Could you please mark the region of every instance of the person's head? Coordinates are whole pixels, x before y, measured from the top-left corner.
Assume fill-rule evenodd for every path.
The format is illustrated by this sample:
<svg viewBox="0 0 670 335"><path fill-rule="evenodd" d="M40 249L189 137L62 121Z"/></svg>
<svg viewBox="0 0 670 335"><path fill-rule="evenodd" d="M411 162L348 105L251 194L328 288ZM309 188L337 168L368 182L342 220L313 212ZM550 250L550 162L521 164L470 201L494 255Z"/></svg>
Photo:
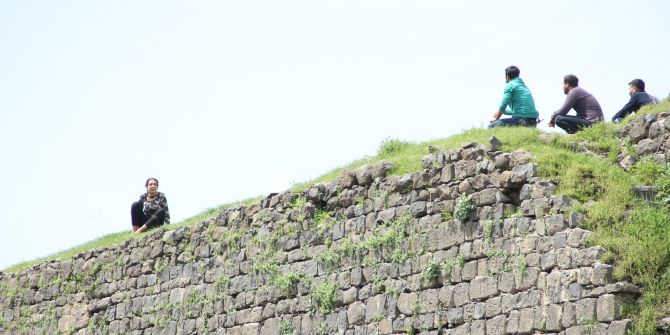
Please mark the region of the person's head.
<svg viewBox="0 0 670 335"><path fill-rule="evenodd" d="M156 193L159 183L157 179L155 178L148 178L145 183L145 186L148 192L151 193Z"/></svg>
<svg viewBox="0 0 670 335"><path fill-rule="evenodd" d="M632 94L638 92L645 92L645 84L643 80L641 79L635 79L630 82L629 83L629 93Z"/></svg>
<svg viewBox="0 0 670 335"><path fill-rule="evenodd" d="M514 66L510 66L505 69L506 82L507 81L508 82L513 79L518 77L520 75L520 71L518 67Z"/></svg>
<svg viewBox="0 0 670 335"><path fill-rule="evenodd" d="M563 77L563 89L565 94L568 94L569 91L574 88L578 87L579 81L578 77L573 74L569 74Z"/></svg>

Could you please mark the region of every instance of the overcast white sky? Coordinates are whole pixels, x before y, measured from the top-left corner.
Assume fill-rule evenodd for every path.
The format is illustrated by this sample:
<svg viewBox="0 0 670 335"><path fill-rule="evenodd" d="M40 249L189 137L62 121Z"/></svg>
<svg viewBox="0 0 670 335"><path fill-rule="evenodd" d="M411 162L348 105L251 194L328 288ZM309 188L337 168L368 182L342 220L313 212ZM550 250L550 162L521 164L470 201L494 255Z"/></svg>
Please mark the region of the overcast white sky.
<svg viewBox="0 0 670 335"><path fill-rule="evenodd" d="M580 77L580 85L598 97L608 119L627 101L627 82L638 77L645 79L649 93L665 98L670 92L669 51L668 42L670 2L664 1L430 1L356 0L314 1L5 1L0 1L0 268L63 250L112 232L130 230L129 206L143 191L146 177L158 177L175 222L219 204L284 190L296 182L306 181L363 156L374 155L380 142L389 137L415 141L446 137L468 128L484 126L499 104L504 84L504 67L518 65L544 119L563 102L562 76L571 72Z"/></svg>

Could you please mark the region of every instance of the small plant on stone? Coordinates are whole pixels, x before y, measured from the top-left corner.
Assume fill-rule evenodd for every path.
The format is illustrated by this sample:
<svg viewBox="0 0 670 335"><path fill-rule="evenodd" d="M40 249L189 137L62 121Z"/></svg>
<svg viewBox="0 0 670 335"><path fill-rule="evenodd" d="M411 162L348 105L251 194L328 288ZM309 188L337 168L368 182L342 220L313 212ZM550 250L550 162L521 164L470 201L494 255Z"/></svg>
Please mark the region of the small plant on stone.
<svg viewBox="0 0 670 335"><path fill-rule="evenodd" d="M419 301L418 299L414 301L411 306L412 313L415 315L421 314L421 306Z"/></svg>
<svg viewBox="0 0 670 335"><path fill-rule="evenodd" d="M294 199L293 200L290 204L289 207L292 208L299 208L297 209L303 208L307 201L306 198L301 196Z"/></svg>
<svg viewBox="0 0 670 335"><path fill-rule="evenodd" d="M527 271L527 261L525 256L523 255L519 255L518 258L518 265L517 263L518 268L517 269L520 274L522 278L526 275Z"/></svg>
<svg viewBox="0 0 670 335"><path fill-rule="evenodd" d="M357 197L356 201L357 205L364 206L365 206L366 202L366 201L365 197L361 196Z"/></svg>
<svg viewBox="0 0 670 335"><path fill-rule="evenodd" d="M471 197L466 195L462 195L458 200L454 210L453 216L462 222L465 222L469 216L471 212L475 209L475 205Z"/></svg>
<svg viewBox="0 0 670 335"><path fill-rule="evenodd" d="M458 258L445 260L442 264L442 268L445 272L447 276L451 275L454 266L458 265L462 267L465 261L463 257L461 256L456 257Z"/></svg>
<svg viewBox="0 0 670 335"><path fill-rule="evenodd" d="M227 246L228 251L238 251L241 247L242 233L237 231L233 231L229 230L224 234L222 242L224 244Z"/></svg>
<svg viewBox="0 0 670 335"><path fill-rule="evenodd" d="M328 328L326 323L322 321L317 330L317 335L328 335Z"/></svg>
<svg viewBox="0 0 670 335"><path fill-rule="evenodd" d="M387 285L385 292L387 294L394 296L394 297L398 297L400 294L400 289L396 287L388 286Z"/></svg>
<svg viewBox="0 0 670 335"><path fill-rule="evenodd" d="M223 273L216 279L216 284L215 284L217 291L217 292L221 293L225 291L227 289L228 285L230 282L230 277Z"/></svg>
<svg viewBox="0 0 670 335"><path fill-rule="evenodd" d="M329 246L324 252L317 254L314 258L318 261L322 262L327 272L331 272L332 270L336 270L339 266L341 257L340 253L337 251L335 247Z"/></svg>
<svg viewBox="0 0 670 335"><path fill-rule="evenodd" d="M429 281L433 279L438 277L442 268L440 264L434 260L430 260L426 265L422 272L422 278Z"/></svg>
<svg viewBox="0 0 670 335"><path fill-rule="evenodd" d="M411 253L409 253L405 250L399 247L398 247L393 250L393 251L391 255L391 261L392 261L399 264L403 262L408 259L411 255Z"/></svg>
<svg viewBox="0 0 670 335"><path fill-rule="evenodd" d="M282 335L295 335L295 330L291 324L286 320L281 320L280 323L279 334Z"/></svg>
<svg viewBox="0 0 670 335"><path fill-rule="evenodd" d="M272 276L276 275L279 268L279 262L276 256L276 251L271 249L266 249L264 252L256 257L252 265L252 272L259 274L263 273Z"/></svg>
<svg viewBox="0 0 670 335"><path fill-rule="evenodd" d="M289 206L290 208L295 209L299 212L297 212L296 221L300 222L304 221L305 218L304 207L307 201L306 198L301 196L294 199Z"/></svg>
<svg viewBox="0 0 670 335"><path fill-rule="evenodd" d="M287 296L291 296L297 294L297 284L304 278L304 274L295 272L288 272L274 277L272 281L275 286L282 292Z"/></svg>
<svg viewBox="0 0 670 335"><path fill-rule="evenodd" d="M330 282L325 281L316 285L313 289L311 293L311 297L313 304L323 312L326 313L334 311L335 302L335 298L337 290L337 284Z"/></svg>
<svg viewBox="0 0 670 335"><path fill-rule="evenodd" d="M451 212L447 208L443 208L440 213L442 221L445 222L450 220L453 219L453 216Z"/></svg>
<svg viewBox="0 0 670 335"><path fill-rule="evenodd" d="M387 318L387 317L386 313L380 312L374 316L373 321L374 323L378 323Z"/></svg>
<svg viewBox="0 0 670 335"><path fill-rule="evenodd" d="M484 234L485 240L490 243L492 242L493 238L494 225L494 221L492 220L487 220L485 221Z"/></svg>
<svg viewBox="0 0 670 335"><path fill-rule="evenodd" d="M154 267L155 273L158 273L164 270L168 265L168 261L164 259L160 258L154 263Z"/></svg>

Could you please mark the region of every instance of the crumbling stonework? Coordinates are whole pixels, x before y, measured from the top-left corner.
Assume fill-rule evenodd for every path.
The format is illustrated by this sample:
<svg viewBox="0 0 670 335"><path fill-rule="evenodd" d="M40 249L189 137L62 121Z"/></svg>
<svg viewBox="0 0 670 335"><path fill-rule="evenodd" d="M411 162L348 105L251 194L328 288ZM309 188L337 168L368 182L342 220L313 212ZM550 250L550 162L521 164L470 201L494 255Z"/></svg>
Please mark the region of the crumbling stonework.
<svg viewBox="0 0 670 335"><path fill-rule="evenodd" d="M621 128L619 134L622 139L623 154L619 155L618 160L622 168L628 170L642 157L647 156L653 158L655 162L664 163L670 162L670 121L668 118L670 111L657 114L649 114L638 117L625 127ZM633 149L631 150L626 148L629 146Z"/></svg>
<svg viewBox="0 0 670 335"><path fill-rule="evenodd" d="M466 143L459 150L441 151L436 147L422 161L423 171L403 176L386 176L393 167L388 161L343 172L334 183L314 185L302 193L271 194L255 205L225 210L212 220L174 230L156 230L113 247L77 255L72 260L46 263L17 273L0 274L0 334L210 334L521 334L544 333L567 334L625 334L632 324L621 317L622 306L639 296L638 288L627 282L613 282L613 267L599 261L604 249L584 244L591 232L581 229L583 215L566 211L572 199L554 194L556 185L537 177L537 168L528 152L501 153L499 140L493 139L486 144Z"/></svg>

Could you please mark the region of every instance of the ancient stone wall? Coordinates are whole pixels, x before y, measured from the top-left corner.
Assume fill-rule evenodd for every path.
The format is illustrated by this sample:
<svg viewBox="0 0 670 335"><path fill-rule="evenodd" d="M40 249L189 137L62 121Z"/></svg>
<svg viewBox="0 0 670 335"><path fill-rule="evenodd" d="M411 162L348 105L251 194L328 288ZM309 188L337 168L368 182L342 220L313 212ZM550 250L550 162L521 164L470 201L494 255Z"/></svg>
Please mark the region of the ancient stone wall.
<svg viewBox="0 0 670 335"><path fill-rule="evenodd" d="M498 152L500 143L493 137L486 146L467 142L458 150L436 151L422 160L423 171L403 176L386 176L392 166L387 161L345 172L329 185L315 185L304 192L272 194L253 206L229 209L207 222L171 230L160 229L110 248L90 251L63 262L50 262L16 273L0 274L0 334L439 334L504 334L508 333L625 334L631 322L621 317L622 309L636 298L640 290L628 282L612 282L612 266L599 262L604 249L586 244L590 233L580 228L584 216L568 211L571 199L553 194L557 186L537 177L537 169L526 152Z"/></svg>
<svg viewBox="0 0 670 335"><path fill-rule="evenodd" d="M670 121L666 121L670 113L670 111L657 114L648 114L637 118L625 127L621 128L619 134L622 141L623 152L619 155L618 160L622 168L628 170L642 157L648 156L660 163L670 162Z"/></svg>

